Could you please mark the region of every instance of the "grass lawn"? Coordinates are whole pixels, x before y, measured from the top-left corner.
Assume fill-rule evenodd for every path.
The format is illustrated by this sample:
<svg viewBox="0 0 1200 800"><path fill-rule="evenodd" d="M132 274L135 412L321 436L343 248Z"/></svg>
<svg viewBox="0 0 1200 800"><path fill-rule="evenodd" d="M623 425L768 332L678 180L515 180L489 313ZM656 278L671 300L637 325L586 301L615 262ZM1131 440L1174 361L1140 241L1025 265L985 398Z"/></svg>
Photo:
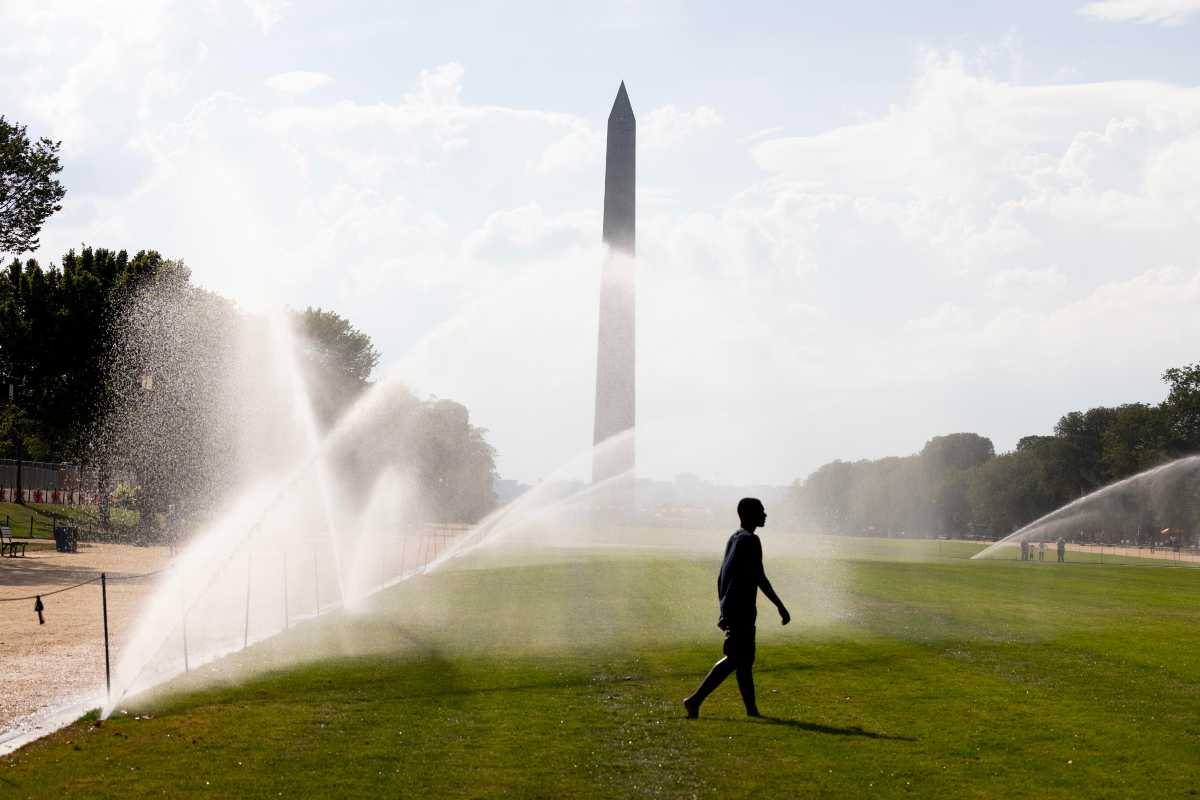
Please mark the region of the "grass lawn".
<svg viewBox="0 0 1200 800"><path fill-rule="evenodd" d="M0 521L12 528L13 536L53 539L53 521L57 519L69 525L76 525L90 529L98 527L98 523L95 508L48 504L23 504L0 502ZM137 513L119 508L111 508L111 520L115 529L131 530L137 526Z"/></svg>
<svg viewBox="0 0 1200 800"><path fill-rule="evenodd" d="M368 612L330 614L181 680L99 725L89 718L0 760L0 797L177 797L979 797L1191 797L1200 791L1200 643L1196 634L1198 571L1189 568L973 562L945 556L970 546L951 545L915 560L906 545L869 546L869 558L774 558L767 533L768 573L797 620L783 629L770 606L761 600L757 678L762 720L745 719L732 678L707 702L698 721L684 720L680 703L719 654L720 636L714 625L714 561L650 555L549 556L534 564L472 562L450 571L414 579L381 596ZM296 665L296 653L338 653ZM252 678L236 678L245 664L259 669Z"/></svg>

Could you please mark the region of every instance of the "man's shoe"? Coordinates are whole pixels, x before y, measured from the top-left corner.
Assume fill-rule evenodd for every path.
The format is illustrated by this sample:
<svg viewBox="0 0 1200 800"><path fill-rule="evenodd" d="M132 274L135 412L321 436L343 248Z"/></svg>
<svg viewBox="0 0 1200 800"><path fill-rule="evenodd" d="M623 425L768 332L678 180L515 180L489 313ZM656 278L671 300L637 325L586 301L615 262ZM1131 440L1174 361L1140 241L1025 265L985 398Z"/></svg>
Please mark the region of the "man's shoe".
<svg viewBox="0 0 1200 800"><path fill-rule="evenodd" d="M686 717L689 719L697 719L699 715L699 704L694 702L691 698L685 698L682 702L686 712Z"/></svg>
<svg viewBox="0 0 1200 800"><path fill-rule="evenodd" d="M758 718L762 716L760 712L756 709L751 710L747 710L747 716L751 717Z"/></svg>

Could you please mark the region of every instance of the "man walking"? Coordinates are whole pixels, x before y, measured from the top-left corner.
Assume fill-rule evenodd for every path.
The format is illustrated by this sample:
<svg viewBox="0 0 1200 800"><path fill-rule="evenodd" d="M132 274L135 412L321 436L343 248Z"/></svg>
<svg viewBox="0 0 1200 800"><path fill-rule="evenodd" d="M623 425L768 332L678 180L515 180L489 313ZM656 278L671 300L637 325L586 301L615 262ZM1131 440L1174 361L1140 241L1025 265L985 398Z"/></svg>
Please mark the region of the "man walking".
<svg viewBox="0 0 1200 800"><path fill-rule="evenodd" d="M759 588L778 609L783 626L790 622L790 614L774 591L763 570L761 542L753 531L765 525L767 516L761 500L745 497L738 503L737 512L742 526L728 541L718 579L718 594L720 614L717 626L726 632L723 650L724 657L714 665L697 690L683 702L688 718L697 718L703 700L732 673L736 672L737 681L747 715L754 717L760 716L756 703L752 671L755 654L756 599Z"/></svg>

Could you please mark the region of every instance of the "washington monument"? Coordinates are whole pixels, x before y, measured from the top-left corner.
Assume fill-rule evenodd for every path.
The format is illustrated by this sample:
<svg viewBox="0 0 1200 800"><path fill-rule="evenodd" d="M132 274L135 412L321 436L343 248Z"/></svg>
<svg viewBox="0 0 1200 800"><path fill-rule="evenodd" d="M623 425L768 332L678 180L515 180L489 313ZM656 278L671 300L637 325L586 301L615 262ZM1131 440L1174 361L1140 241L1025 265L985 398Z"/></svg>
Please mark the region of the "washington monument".
<svg viewBox="0 0 1200 800"><path fill-rule="evenodd" d="M599 482L632 470L636 461L632 429L635 422L635 228L636 121L625 86L622 81L608 119L603 228L603 240L609 248L603 269L600 294L594 437L596 446L619 434L628 434L595 449L593 456L593 483Z"/></svg>

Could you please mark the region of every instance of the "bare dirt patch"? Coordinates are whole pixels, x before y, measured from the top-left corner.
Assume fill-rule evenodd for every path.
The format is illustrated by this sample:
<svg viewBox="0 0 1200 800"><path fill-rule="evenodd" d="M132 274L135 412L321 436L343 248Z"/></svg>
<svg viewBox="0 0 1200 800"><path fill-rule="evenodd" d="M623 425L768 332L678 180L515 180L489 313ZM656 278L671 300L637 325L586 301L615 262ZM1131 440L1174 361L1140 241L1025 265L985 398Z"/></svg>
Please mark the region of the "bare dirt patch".
<svg viewBox="0 0 1200 800"><path fill-rule="evenodd" d="M30 550L24 558L0 558L0 670L6 689L0 696L0 734L27 718L71 702L99 694L104 685L104 649L100 580L57 594L48 593L100 577L101 572L106 573L109 632L114 666L122 644L131 633L142 603L161 576L152 574L167 566L171 554L167 548L104 544L81 544L77 553L59 553L52 550ZM5 600L43 594L45 624L39 624L33 600Z"/></svg>

